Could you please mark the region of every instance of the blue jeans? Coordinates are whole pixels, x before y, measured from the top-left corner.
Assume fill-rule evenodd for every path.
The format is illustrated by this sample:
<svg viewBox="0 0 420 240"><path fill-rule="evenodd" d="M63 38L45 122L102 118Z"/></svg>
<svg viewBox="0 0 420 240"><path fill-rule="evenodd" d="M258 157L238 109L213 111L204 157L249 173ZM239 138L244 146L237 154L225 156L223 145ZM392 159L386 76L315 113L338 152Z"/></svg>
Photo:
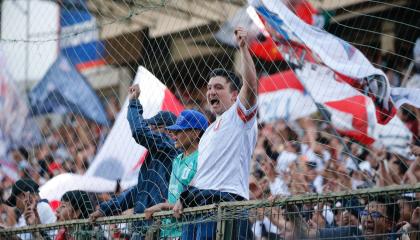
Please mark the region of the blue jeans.
<svg viewBox="0 0 420 240"><path fill-rule="evenodd" d="M245 199L235 194L213 190L203 190L192 187L189 187L186 191L181 194L181 200L183 203L184 207L202 206L222 202L241 201ZM201 216L195 216L187 218L187 220L197 223L187 224L183 226L182 240L208 240L216 238L217 222L209 219L214 219L215 215L212 213ZM231 239L238 239L243 240L248 239L252 239L253 237L248 220L248 215L247 211L243 211L237 219L231 220L232 226Z"/></svg>

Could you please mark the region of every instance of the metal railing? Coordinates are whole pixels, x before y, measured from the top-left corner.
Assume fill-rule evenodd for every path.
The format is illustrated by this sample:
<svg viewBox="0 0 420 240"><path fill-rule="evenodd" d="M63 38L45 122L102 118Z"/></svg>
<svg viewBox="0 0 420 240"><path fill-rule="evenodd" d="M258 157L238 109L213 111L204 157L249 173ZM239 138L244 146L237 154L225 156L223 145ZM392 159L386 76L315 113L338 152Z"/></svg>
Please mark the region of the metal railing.
<svg viewBox="0 0 420 240"><path fill-rule="evenodd" d="M241 235L243 239L287 239L322 238L324 233L340 227L354 232L337 235L325 235L333 239L345 238L348 234L352 235L363 236L371 235L389 237L402 235L397 232L396 224L401 220L403 213L409 212L419 205L419 198L414 197L420 192L420 183L413 185L390 186L381 188L363 189L354 191L331 193L321 195L313 194L286 197L273 200L259 200L236 202L228 202L186 209L180 219L173 218L171 211L167 211L155 213L152 220L145 220L145 214L127 215L99 218L94 225L86 219L61 222L50 224L0 230L0 239L11 239L16 236L22 239L53 239L65 228L74 239L130 239L133 235L148 239L159 239L164 237L163 232L170 230L190 235L193 240L200 234L208 234L213 239L238 239ZM378 224L378 222L364 224L363 219L382 221L381 217L386 218L387 224L392 223L392 229L385 232L378 232L368 224ZM388 208L400 198L399 204L405 209L399 209L395 215L390 215ZM410 226L408 236L412 239L417 239L418 226ZM379 207L374 209L370 213L368 203L377 202ZM345 223L339 219L341 215L347 214ZM383 202L380 198L393 200L388 202ZM400 202L405 199L405 205ZM353 201L352 205L345 204Z"/></svg>

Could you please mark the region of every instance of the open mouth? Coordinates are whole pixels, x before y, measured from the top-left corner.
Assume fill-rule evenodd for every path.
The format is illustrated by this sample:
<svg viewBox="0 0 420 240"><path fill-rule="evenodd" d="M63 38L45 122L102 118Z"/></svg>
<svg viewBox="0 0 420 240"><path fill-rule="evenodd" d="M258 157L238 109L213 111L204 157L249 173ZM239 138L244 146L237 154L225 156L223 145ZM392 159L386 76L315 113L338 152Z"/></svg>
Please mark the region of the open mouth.
<svg viewBox="0 0 420 240"><path fill-rule="evenodd" d="M219 104L219 100L217 99L211 99L210 102L211 106L215 106L215 105Z"/></svg>
<svg viewBox="0 0 420 240"><path fill-rule="evenodd" d="M367 225L366 227L365 225L364 232L366 234L373 234L374 232L374 226Z"/></svg>

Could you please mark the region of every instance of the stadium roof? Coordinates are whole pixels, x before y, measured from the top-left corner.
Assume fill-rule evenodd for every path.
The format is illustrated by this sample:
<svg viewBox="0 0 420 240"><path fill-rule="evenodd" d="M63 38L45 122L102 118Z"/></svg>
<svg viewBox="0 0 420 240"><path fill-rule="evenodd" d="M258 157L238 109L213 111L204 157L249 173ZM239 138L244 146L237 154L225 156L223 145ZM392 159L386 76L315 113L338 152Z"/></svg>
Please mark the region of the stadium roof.
<svg viewBox="0 0 420 240"><path fill-rule="evenodd" d="M157 37L186 30L193 27L210 25L216 23L222 23L235 13L238 9L246 4L246 0L88 0L90 10L97 15L102 27L101 38L110 38L122 34L148 28L151 37ZM342 21L356 16L362 14L369 14L380 11L400 5L404 5L408 0L389 0L387 4L363 0L311 0L315 7L330 10L338 10L340 14L335 16L335 21Z"/></svg>

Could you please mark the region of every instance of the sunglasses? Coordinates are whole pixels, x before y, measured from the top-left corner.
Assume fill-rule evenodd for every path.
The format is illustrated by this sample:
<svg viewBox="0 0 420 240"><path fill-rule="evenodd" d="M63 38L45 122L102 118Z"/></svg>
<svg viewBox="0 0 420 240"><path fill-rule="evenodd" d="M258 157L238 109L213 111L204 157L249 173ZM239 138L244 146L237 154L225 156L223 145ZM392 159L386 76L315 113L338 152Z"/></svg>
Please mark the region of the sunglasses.
<svg viewBox="0 0 420 240"><path fill-rule="evenodd" d="M364 210L359 213L360 217L368 217L370 215L373 219L377 219L384 218L388 219L388 217L384 216L384 215L377 211L373 211L371 212Z"/></svg>

